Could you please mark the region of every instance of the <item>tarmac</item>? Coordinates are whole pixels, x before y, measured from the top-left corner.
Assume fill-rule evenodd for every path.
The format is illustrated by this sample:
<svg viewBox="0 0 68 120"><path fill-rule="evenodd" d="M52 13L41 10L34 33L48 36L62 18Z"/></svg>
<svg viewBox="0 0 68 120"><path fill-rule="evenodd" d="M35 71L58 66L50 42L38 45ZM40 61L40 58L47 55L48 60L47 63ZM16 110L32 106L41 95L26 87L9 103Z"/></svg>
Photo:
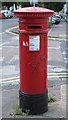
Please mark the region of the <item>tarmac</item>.
<svg viewBox="0 0 68 120"><path fill-rule="evenodd" d="M68 98L66 97L68 97L66 93L67 93L67 89L68 85L65 79L65 81L61 81L63 80L59 78L58 80L52 81L48 81L48 95L53 96L55 97L56 101L51 103L48 103L48 112L44 113L45 114L34 116L36 115L26 115L28 114L22 115L14 115L14 106L17 104L19 104L19 84L17 85L10 86L12 85L10 85L7 87L8 86L2 87L2 118L19 118L17 119L22 118L37 118L35 119L40 118L38 119L43 118L47 118L45 119L50 118L54 119L58 118L60 120L61 117L63 119L61 120L66 119L67 119L68 115L67 117L67 102ZM48 36L51 38L52 37L63 37L61 36L60 35L61 34L63 33L60 33L60 28L59 30L59 36L57 33L56 35L54 28L55 30L54 26L52 29L54 30L50 30L50 32ZM16 28L10 31L11 32L12 32L16 34L18 34L18 28ZM57 27L56 29L58 30ZM6 102L6 106L5 104Z"/></svg>

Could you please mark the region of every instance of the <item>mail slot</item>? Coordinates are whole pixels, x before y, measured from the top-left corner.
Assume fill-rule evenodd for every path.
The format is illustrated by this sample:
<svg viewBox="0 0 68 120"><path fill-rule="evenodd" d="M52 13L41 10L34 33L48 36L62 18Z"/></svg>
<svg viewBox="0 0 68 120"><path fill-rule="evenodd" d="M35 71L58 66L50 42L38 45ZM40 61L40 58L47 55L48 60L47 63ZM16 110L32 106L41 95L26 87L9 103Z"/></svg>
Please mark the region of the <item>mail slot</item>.
<svg viewBox="0 0 68 120"><path fill-rule="evenodd" d="M43 27L41 26L28 26L29 29L41 29Z"/></svg>

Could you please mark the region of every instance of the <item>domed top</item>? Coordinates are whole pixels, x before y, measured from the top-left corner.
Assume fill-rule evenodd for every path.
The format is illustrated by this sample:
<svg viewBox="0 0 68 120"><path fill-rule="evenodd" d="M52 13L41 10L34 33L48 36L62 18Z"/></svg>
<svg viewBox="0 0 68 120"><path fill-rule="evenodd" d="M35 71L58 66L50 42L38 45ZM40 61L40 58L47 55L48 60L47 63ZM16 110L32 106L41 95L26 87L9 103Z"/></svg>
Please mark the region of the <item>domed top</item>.
<svg viewBox="0 0 68 120"><path fill-rule="evenodd" d="M54 11L52 10L50 10L45 8L35 7L24 7L26 8L19 9L14 11L14 16L21 17L48 17L53 15Z"/></svg>

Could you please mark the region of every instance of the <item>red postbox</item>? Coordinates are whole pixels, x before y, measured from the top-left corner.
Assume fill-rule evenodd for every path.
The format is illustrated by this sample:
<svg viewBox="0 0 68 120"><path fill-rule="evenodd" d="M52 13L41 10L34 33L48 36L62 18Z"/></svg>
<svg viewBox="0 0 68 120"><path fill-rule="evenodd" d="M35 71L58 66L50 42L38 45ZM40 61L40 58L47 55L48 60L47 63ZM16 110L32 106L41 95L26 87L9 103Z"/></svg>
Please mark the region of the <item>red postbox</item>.
<svg viewBox="0 0 68 120"><path fill-rule="evenodd" d="M29 113L32 114L41 114L47 111L48 109L48 99L47 82L47 42L48 24L48 17L53 15L53 11L48 9L36 7L26 7L28 8L23 8L19 10L15 10L13 15L19 17L19 39L20 51L19 49L20 55L20 83L19 100L20 106L24 112L27 110L29 110Z"/></svg>

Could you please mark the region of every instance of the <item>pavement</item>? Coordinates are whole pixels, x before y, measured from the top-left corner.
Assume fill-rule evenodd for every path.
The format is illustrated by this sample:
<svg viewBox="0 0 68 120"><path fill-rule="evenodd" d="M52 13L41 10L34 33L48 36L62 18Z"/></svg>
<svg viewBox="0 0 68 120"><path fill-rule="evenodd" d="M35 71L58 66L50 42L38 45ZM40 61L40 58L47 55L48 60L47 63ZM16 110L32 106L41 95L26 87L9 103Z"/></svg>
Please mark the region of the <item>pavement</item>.
<svg viewBox="0 0 68 120"><path fill-rule="evenodd" d="M67 116L67 111L66 107L67 103L67 97L66 93L67 89L66 90L67 86L68 86L66 76L65 78L59 77L59 73L58 75L54 70L54 68L53 69L53 74L55 73L57 77L55 79L55 77L53 78L52 76L52 80L49 80L49 77L48 80L48 94L55 97L56 101L53 103L49 103L48 106L48 112L45 113L41 115L37 116L22 115L21 117L21 115L17 116L14 116L14 106L19 103L19 84L14 85L13 83L13 87L10 83L7 88L6 83L5 86L2 86L2 118L15 118L13 117L18 118L66 118ZM61 27L58 27L58 25L54 25L50 31L48 35L48 39L50 39L50 43L51 47L54 47L57 43L57 47L59 46L59 42L56 42L55 40L61 39L62 41L62 39L66 40L66 38L68 38L66 34L66 27L68 24L65 26L64 31L63 33L62 27L64 26L64 22L62 25L62 22L59 26ZM51 54L50 56L52 56L52 59L55 60L51 62L53 63L55 61L57 65L57 61L58 61L60 65L63 61L63 56L61 54L61 50L59 49L58 51L57 49L58 55L59 56L61 57L59 58L60 57L56 58L52 53L54 52L50 51L50 55ZM15 29L13 26L13 28L7 31L7 33L16 34L18 34L18 25ZM54 54L56 55L56 49ZM14 79L16 80L18 79L19 81L19 78ZM52 41L51 40L54 40L52 44ZM50 69L47 70L50 72ZM54 67L56 66L52 66ZM11 80L13 80L12 78ZM51 61L51 58L50 59Z"/></svg>
<svg viewBox="0 0 68 120"><path fill-rule="evenodd" d="M14 106L19 103L19 93L18 95L19 91L19 85L15 86L12 87L11 85L7 87L3 88L2 93L2 103L3 107L4 107L6 108L2 109L2 117L5 118L15 118L13 117L18 118L26 117L26 118L30 117L34 118L35 117L40 117L45 118L43 117L48 118L66 118L66 84L61 85L61 86L57 84L53 85L52 83L52 86L48 86L48 94L54 96L56 100L54 103L49 103L48 106L48 112L45 113L41 115L35 116L29 115L31 116L27 115L29 116L25 115L20 115L14 116ZM5 105L6 102L6 107Z"/></svg>

